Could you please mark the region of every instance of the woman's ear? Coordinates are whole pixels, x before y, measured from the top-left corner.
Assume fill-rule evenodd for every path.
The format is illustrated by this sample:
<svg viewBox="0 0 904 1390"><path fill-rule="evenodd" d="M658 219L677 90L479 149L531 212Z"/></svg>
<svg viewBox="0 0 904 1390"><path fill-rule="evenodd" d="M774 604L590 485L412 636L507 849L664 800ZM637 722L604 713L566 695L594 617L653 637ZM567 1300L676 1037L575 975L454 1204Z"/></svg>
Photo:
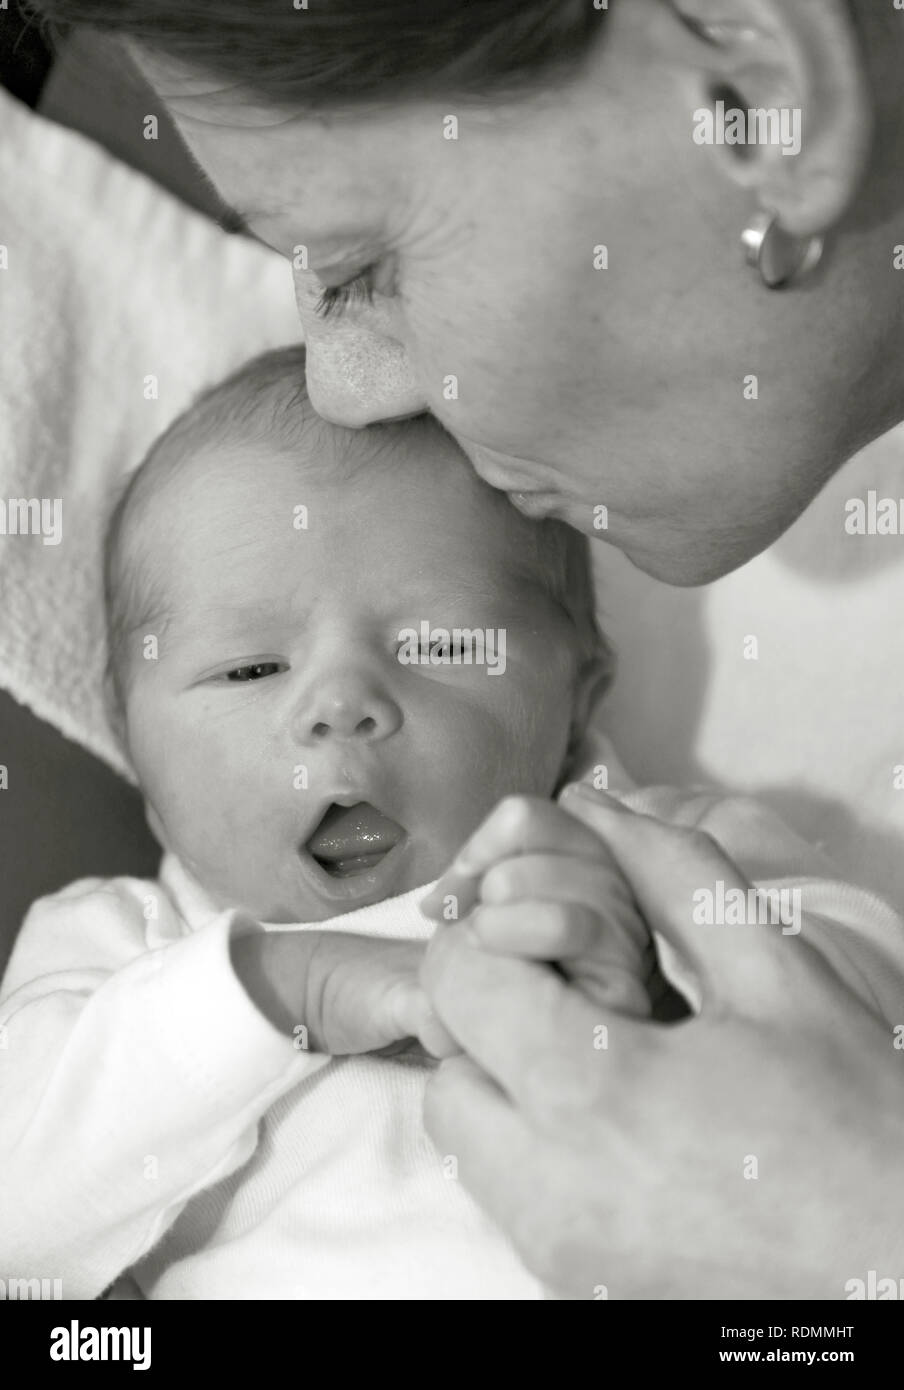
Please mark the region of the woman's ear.
<svg viewBox="0 0 904 1390"><path fill-rule="evenodd" d="M873 132L873 106L865 54L853 21L849 0L671 0L692 45L689 68L696 86L693 137L697 145L718 145L724 169L734 181L754 191L760 208L777 214L781 229L798 238L828 232L852 203L865 169Z"/></svg>

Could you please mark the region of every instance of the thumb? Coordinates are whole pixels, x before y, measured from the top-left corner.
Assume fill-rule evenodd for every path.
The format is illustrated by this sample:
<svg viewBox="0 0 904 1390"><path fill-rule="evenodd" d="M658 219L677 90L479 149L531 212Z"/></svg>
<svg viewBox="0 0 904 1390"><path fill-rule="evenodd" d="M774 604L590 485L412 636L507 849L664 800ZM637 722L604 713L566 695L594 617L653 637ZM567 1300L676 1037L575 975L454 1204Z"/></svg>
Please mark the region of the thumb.
<svg viewBox="0 0 904 1390"><path fill-rule="evenodd" d="M390 1005L391 1017L395 1035L401 1038L417 1038L426 1053L437 1059L445 1059L461 1052L461 1048L438 1017L419 979L412 977L399 982L391 994Z"/></svg>
<svg viewBox="0 0 904 1390"><path fill-rule="evenodd" d="M674 825L632 811L613 798L582 784L567 787L560 797L562 808L598 834L614 857L650 930L665 941L695 980L701 1009L726 1011L744 1016L776 1011L787 994L787 976L796 937L784 935L780 924L763 923L751 883L712 837L699 829Z"/></svg>

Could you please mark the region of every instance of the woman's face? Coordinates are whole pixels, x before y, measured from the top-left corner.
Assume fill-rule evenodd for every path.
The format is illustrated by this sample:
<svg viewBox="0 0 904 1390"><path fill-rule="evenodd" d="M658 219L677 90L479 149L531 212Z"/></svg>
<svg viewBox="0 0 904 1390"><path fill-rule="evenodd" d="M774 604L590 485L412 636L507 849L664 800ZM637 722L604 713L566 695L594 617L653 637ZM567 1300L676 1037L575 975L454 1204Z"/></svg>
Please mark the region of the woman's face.
<svg viewBox="0 0 904 1390"><path fill-rule="evenodd" d="M803 289L771 294L742 262L739 239L757 200L729 170L730 153L693 142L694 110L706 102L704 75L681 57L686 35L668 10L648 0L634 0L609 14L604 37L584 73L566 89L491 109L425 102L280 118L140 58L198 161L256 234L293 261L298 306L308 347L308 388L315 407L328 419L353 425L430 409L456 437L480 474L527 512L557 516L620 547L638 566L672 583L697 584L732 569L780 535L862 436L863 426L840 390L833 330L840 292L855 303L857 286L829 291L815 278ZM852 307L845 323L846 351L858 353L857 310Z"/></svg>

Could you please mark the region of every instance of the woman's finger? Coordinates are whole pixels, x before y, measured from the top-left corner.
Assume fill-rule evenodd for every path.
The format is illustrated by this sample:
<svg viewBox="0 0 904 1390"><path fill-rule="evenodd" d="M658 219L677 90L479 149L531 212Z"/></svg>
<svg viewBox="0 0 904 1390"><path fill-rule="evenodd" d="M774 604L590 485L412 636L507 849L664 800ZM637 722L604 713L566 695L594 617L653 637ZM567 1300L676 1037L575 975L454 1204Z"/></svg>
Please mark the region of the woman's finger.
<svg viewBox="0 0 904 1390"><path fill-rule="evenodd" d="M733 1011L747 1017L784 1010L798 959L805 949L794 930L772 920L755 888L711 837L700 830L674 826L631 811L608 795L577 784L566 789L559 801L565 810L601 836L619 866L648 925L678 957L678 970L664 957L667 973L683 974L681 967L689 968L699 986L702 1007Z"/></svg>
<svg viewBox="0 0 904 1390"><path fill-rule="evenodd" d="M527 1222L528 1213L537 1210L538 1173L545 1143L493 1081L469 1056L459 1056L444 1062L427 1081L424 1109L425 1126L439 1151L446 1174L451 1170L480 1204L513 1239L527 1261L533 1254Z"/></svg>
<svg viewBox="0 0 904 1390"><path fill-rule="evenodd" d="M607 1011L589 1001L548 965L483 951L470 928L452 925L440 928L429 945L422 969L422 982L441 1021L470 1056L525 1110L546 1117L562 1108L577 1110L592 1104L609 1081L613 1056L621 1065L631 1067L631 1046L642 1023Z"/></svg>

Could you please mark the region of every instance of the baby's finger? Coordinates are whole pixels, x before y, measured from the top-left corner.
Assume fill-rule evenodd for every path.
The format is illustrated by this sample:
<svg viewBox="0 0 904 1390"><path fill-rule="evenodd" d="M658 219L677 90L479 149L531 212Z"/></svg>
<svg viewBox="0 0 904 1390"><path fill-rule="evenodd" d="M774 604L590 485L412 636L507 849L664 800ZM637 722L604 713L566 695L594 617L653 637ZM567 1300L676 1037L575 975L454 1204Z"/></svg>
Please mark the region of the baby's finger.
<svg viewBox="0 0 904 1390"><path fill-rule="evenodd" d="M479 878L460 870L455 862L443 875L427 896L418 905L425 916L439 923L462 920L466 918L478 901L479 889Z"/></svg>
<svg viewBox="0 0 904 1390"><path fill-rule="evenodd" d="M579 956L590 950L601 934L601 924L597 912L581 903L571 904L541 901L494 904L478 904L469 917L469 923L482 947L491 952L549 961Z"/></svg>
<svg viewBox="0 0 904 1390"><path fill-rule="evenodd" d="M605 919L598 910L579 902L535 900L498 904L478 904L467 921L481 947L489 952L556 963L564 977L577 986L587 999L605 1008L645 1018L651 1011L651 998L648 986L656 965L652 941L639 919L628 927L617 925L618 918Z"/></svg>
<svg viewBox="0 0 904 1390"><path fill-rule="evenodd" d="M453 863L421 905L422 912L436 920L449 919L448 897L455 900L455 914L459 919L465 917L477 901L477 885L486 871L501 858L511 858L536 852L585 854L604 864L613 862L599 838L551 801L539 797L513 796L502 800L465 844Z"/></svg>
<svg viewBox="0 0 904 1390"><path fill-rule="evenodd" d="M566 967L563 971L590 1001L605 1009L639 1018L648 1018L652 1012L652 1000L648 983L638 972L621 961L613 960L600 969L587 971L582 963L572 971Z"/></svg>
<svg viewBox="0 0 904 1390"><path fill-rule="evenodd" d="M523 903L532 905L539 901L551 901L582 906L596 914L599 927L608 929L610 939L615 931L628 938L642 949L652 939L638 911L630 888L620 873L610 871L607 866L583 857L533 854L521 858L504 860L487 871L480 885L479 893L481 905L500 906L505 903Z"/></svg>

